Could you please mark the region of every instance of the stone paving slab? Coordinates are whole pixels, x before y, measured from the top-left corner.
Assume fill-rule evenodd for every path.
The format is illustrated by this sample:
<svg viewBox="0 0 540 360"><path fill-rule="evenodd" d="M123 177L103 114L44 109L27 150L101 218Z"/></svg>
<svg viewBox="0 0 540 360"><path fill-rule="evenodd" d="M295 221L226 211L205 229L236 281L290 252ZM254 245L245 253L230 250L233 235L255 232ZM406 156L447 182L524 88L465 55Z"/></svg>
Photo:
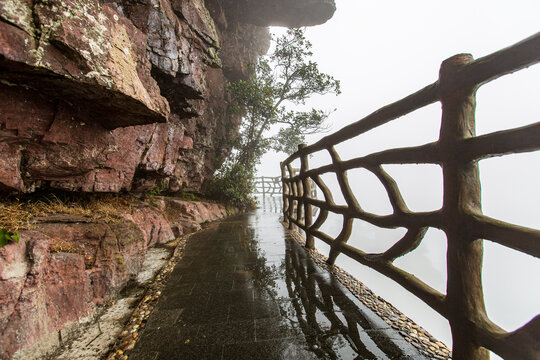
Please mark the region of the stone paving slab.
<svg viewBox="0 0 540 360"><path fill-rule="evenodd" d="M331 274L320 268L298 243L281 225L277 214L259 211L215 224L195 235L187 242L183 257L177 264L154 310L150 315L135 347L128 357L133 360L180 359L398 359L426 359L423 355L406 341L401 335L356 298Z"/></svg>

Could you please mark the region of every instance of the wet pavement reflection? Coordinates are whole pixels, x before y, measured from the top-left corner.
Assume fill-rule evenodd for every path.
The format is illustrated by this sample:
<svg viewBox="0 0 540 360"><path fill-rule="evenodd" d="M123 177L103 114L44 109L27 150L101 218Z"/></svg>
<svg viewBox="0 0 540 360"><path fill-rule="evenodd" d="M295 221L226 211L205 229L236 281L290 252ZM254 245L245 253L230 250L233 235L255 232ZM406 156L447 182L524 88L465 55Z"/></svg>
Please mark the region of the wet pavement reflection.
<svg viewBox="0 0 540 360"><path fill-rule="evenodd" d="M257 196L256 199L259 209L259 211L274 213L281 214L283 210L283 201L281 196Z"/></svg>
<svg viewBox="0 0 540 360"><path fill-rule="evenodd" d="M129 358L149 360L162 359L403 359L420 359L424 358L394 330L361 303L329 273L319 268L302 248L286 231L279 221L279 214L261 210L210 225L207 229L193 236L187 244L184 258L177 264L155 309L149 318L141 338Z"/></svg>

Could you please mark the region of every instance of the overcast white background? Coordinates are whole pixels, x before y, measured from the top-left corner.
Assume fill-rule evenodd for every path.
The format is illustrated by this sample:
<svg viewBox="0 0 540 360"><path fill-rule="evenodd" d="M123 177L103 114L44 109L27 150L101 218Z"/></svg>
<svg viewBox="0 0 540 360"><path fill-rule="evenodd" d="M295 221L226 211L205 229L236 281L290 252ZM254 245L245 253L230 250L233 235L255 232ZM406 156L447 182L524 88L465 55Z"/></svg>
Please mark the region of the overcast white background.
<svg viewBox="0 0 540 360"><path fill-rule="evenodd" d="M422 1L337 0L337 10L333 18L325 24L307 29L307 37L313 44L314 59L322 70L341 80L342 95L314 98L310 105L329 110L336 108L329 120L333 132L365 116L381 107L400 99L437 80L440 62L457 53L469 53L478 58L515 43L540 31L540 0L490 1L479 0L457 1L426 0ZM488 315L501 327L511 331L521 326L540 312L540 260L486 241L484 261L484 290ZM495 218L534 228L540 228L540 151L480 161L484 213ZM485 85L477 93L477 135L525 125L540 121L540 65L536 65ZM393 147L413 146L437 140L441 115L440 104L436 103L337 147L343 158L351 158ZM451 346L449 329L444 319L390 281L340 255L338 263L433 334ZM442 174L439 167L433 165L397 166L385 167L395 177L411 210L430 210L440 208L442 201ZM445 233L432 229L419 249L396 263L437 289L445 292ZM384 214L391 211L381 186L365 171L353 171L348 176L362 205L373 212ZM404 230L379 230L357 221L351 243L367 251L385 250ZM260 175L279 176L279 163L286 155L273 153L265 156L258 170ZM337 217L323 228L332 236L341 229L341 220ZM329 157L323 154L310 159L312 167L325 163ZM335 177L327 176L325 180L337 190ZM308 144L318 140L323 134L309 137Z"/></svg>

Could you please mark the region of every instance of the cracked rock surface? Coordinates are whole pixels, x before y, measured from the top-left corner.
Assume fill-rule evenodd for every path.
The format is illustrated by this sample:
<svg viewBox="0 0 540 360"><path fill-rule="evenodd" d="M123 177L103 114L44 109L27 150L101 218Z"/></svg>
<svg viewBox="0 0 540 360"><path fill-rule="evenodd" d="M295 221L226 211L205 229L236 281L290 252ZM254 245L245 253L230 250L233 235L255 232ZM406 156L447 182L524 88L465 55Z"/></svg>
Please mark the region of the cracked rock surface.
<svg viewBox="0 0 540 360"><path fill-rule="evenodd" d="M164 194L184 191L200 193L230 149L242 119L229 111L226 83L249 77L249 65L268 50L270 39L267 25L299 26L325 22L335 8L332 0L305 0L279 1L280 8L269 8L265 0L250 0L241 8L237 2L226 0L1 0L0 8L0 194L58 191L95 193L146 192L155 188ZM140 272L145 253L150 246L198 229L199 223L212 218L217 210L211 206L190 205L177 199L157 206L174 211L182 221L168 225L152 207L137 209L126 215L126 223L110 224L80 219L50 219L35 229L21 231L21 243L0 248L0 358L8 358L18 350L56 346L69 329L95 314L96 306L125 288L129 278ZM75 251L58 251L58 238L76 244Z"/></svg>
<svg viewBox="0 0 540 360"><path fill-rule="evenodd" d="M228 111L228 97L225 84L249 76L249 65L269 49L268 25L301 26L325 22L335 11L333 0L308 0L280 1L277 7L260 0L238 2L226 0L143 0L139 1L117 0L86 1L80 0L5 0L0 3L0 165L0 191L33 192L40 188L90 192L145 191L157 185L172 192L180 190L201 191L229 150L240 124L240 117Z"/></svg>
<svg viewBox="0 0 540 360"><path fill-rule="evenodd" d="M171 251L162 252L172 241L201 228L201 224L226 217L229 213L223 205L206 202L192 202L174 198L152 197L149 201L150 205L142 201L134 201L127 210L122 210L122 221L107 222L84 216L61 214L51 215L36 219L31 230L20 230L20 243L12 243L0 248L0 350L0 359L9 359L16 354L18 359L41 359L57 347L69 342L71 335L80 333L80 326L89 325L87 337L79 341L89 344L89 348L81 348L82 353L95 351L95 347L104 342L114 342L116 335L105 334L97 343L89 343L100 331L98 325L93 323L95 317L121 297L126 306L114 307L109 315L112 322L102 328L120 329L130 312L129 307L137 300L135 294L122 295L128 285L134 281L140 285L146 283L165 262Z"/></svg>
<svg viewBox="0 0 540 360"><path fill-rule="evenodd" d="M268 25L302 26L322 23L332 16L336 6L332 0L309 0L279 1L273 5L261 0L238 1L222 0L114 0L87 1L79 0L4 0L0 4L0 164L4 170L0 175L0 191L32 192L44 188L91 192L145 191L157 185L173 192L180 190L200 191L230 150L230 145L240 125L240 117L228 111L228 97L225 84L249 76L249 65L269 49Z"/></svg>

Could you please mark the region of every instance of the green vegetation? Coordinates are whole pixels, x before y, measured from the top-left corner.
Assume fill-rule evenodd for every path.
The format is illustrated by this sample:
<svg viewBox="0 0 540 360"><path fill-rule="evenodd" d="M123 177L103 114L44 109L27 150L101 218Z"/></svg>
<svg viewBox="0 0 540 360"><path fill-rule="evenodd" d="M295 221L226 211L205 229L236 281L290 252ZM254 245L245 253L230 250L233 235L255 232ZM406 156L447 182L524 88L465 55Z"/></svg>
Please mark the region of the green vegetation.
<svg viewBox="0 0 540 360"><path fill-rule="evenodd" d="M165 181L161 181L153 186L153 188L147 191L147 195L152 196L158 196L168 189L168 185Z"/></svg>
<svg viewBox="0 0 540 360"><path fill-rule="evenodd" d="M252 191L255 168L262 156L271 149L288 153L294 152L299 144L305 142L305 136L327 130L325 121L330 113L317 109L301 110L292 110L291 106L305 105L306 100L316 94L340 93L339 82L329 75L320 72L316 63L308 59L312 56L311 44L305 37L303 29L289 29L285 35L276 39L274 51L269 55L260 58L254 68L254 74L249 80L241 80L228 85L232 100L232 111L242 115L243 119L240 132L233 145L232 153L217 173L211 189L223 199L238 206L244 206L250 203L248 194Z"/></svg>
<svg viewBox="0 0 540 360"><path fill-rule="evenodd" d="M2 247L8 244L8 242L13 242L18 243L19 241L19 234L15 232L11 232L5 229L5 228L1 228L3 229L0 229L0 247Z"/></svg>
<svg viewBox="0 0 540 360"><path fill-rule="evenodd" d="M245 168L243 164L226 161L218 171L210 186L210 193L220 200L242 209L253 208L255 204L254 200L249 196L254 186L254 173L253 169Z"/></svg>
<svg viewBox="0 0 540 360"><path fill-rule="evenodd" d="M187 201L203 201L203 199L201 196L201 195L189 192L182 192L180 195L181 199Z"/></svg>

